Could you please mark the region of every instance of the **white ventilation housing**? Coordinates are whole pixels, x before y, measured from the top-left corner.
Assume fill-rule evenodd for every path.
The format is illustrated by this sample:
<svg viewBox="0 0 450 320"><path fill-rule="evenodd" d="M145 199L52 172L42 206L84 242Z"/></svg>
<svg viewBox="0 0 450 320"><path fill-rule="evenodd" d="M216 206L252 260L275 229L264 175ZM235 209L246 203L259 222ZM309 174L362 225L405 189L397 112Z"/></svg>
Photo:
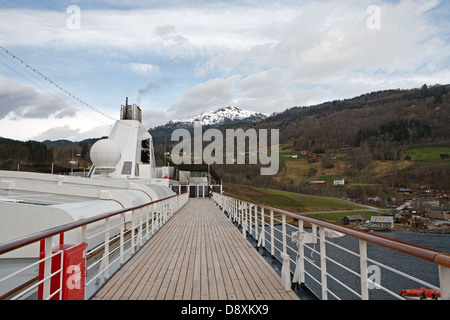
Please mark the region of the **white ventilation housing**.
<svg viewBox="0 0 450 320"><path fill-rule="evenodd" d="M116 167L119 162L121 158L121 149L113 140L109 139L103 139L96 142L92 147L90 151L90 156L95 168L105 176L112 172L116 171Z"/></svg>

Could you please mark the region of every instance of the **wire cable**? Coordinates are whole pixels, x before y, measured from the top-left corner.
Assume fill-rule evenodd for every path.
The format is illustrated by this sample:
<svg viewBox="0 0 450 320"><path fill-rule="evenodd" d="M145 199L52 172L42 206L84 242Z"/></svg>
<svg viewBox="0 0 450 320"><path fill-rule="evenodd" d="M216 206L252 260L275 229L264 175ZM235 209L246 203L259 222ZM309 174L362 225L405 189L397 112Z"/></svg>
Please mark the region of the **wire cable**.
<svg viewBox="0 0 450 320"><path fill-rule="evenodd" d="M7 59L13 63L17 66L19 66L19 64L15 62L18 61L22 67L24 67L26 72L34 78L40 81L44 81L55 87L57 89L62 93L93 111L99 114L112 120L116 121L116 119L101 111L79 98L60 86L36 69L8 50L4 47L0 45L0 49L2 49L6 54L0 54L2 56ZM16 70L12 67L0 61L4 65L24 78L61 101L66 102L57 96L42 87ZM40 77L36 77L36 75Z"/></svg>

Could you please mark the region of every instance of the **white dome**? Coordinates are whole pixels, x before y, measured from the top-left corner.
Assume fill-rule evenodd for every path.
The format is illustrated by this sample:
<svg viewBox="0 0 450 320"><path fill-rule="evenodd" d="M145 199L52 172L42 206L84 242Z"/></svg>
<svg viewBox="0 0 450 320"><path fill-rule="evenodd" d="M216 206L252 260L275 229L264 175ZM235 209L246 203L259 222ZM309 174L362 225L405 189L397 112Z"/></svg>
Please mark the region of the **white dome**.
<svg viewBox="0 0 450 320"><path fill-rule="evenodd" d="M103 139L96 142L91 148L90 153L90 157L94 165L98 168L115 168L119 162L121 157L121 151L119 147L113 140L109 139Z"/></svg>

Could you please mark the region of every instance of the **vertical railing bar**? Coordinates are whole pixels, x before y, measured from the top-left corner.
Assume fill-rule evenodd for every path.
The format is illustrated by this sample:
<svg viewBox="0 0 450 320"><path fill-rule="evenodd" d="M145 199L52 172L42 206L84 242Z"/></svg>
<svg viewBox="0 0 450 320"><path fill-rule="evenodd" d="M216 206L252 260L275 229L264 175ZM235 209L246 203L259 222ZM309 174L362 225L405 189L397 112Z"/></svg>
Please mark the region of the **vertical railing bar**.
<svg viewBox="0 0 450 320"><path fill-rule="evenodd" d="M150 208L147 208L145 215L146 225L146 240L148 241L150 238L150 229L149 231L150 227L149 223L150 215L150 210L147 210Z"/></svg>
<svg viewBox="0 0 450 320"><path fill-rule="evenodd" d="M265 235L266 235L265 228L265 210L262 206L261 209L261 225L262 231L261 229L262 237L262 245L265 249L266 246L265 241L266 240Z"/></svg>
<svg viewBox="0 0 450 320"><path fill-rule="evenodd" d="M121 214L120 215L120 222L121 220L120 229L120 264L122 265L124 262L124 242L125 224L125 214L123 213Z"/></svg>
<svg viewBox="0 0 450 320"><path fill-rule="evenodd" d="M258 207L259 206L255 205L255 210L254 208L255 212L254 211L255 219L255 238L259 240L260 235L259 228L258 230L259 226L259 219L258 215L259 211L258 212Z"/></svg>
<svg viewBox="0 0 450 320"><path fill-rule="evenodd" d="M109 276L109 250L110 230L110 221L109 217L105 219L105 229L106 227L105 234L104 254L104 264L106 267L104 273L104 275L107 279Z"/></svg>
<svg viewBox="0 0 450 320"><path fill-rule="evenodd" d="M303 220L299 220L299 223L298 228L300 237L299 242L299 246L298 250L299 258L297 263L299 263L300 273L300 283L305 283L305 266L304 247L303 239L304 229L304 224Z"/></svg>
<svg viewBox="0 0 450 320"><path fill-rule="evenodd" d="M286 215L284 214L282 214L282 235L283 253L287 254L287 243L286 226Z"/></svg>
<svg viewBox="0 0 450 320"><path fill-rule="evenodd" d="M369 299L368 284L368 280L367 259L367 242L363 240L359 240L360 262L360 269L361 293L361 297L364 301Z"/></svg>
<svg viewBox="0 0 450 320"><path fill-rule="evenodd" d="M322 296L322 300L326 300L328 299L327 288L327 279L326 258L326 253L325 232L325 228L321 226L319 226L320 244L320 254L321 276L321 282Z"/></svg>
<svg viewBox="0 0 450 320"><path fill-rule="evenodd" d="M139 241L140 242L139 246L142 247L143 243L143 217L144 211L143 209L139 209Z"/></svg>
<svg viewBox="0 0 450 320"><path fill-rule="evenodd" d="M273 258L274 256L274 251L275 253L274 244L274 217L273 210L270 210L270 222L271 240L271 254Z"/></svg>
<svg viewBox="0 0 450 320"><path fill-rule="evenodd" d="M440 283L441 299L446 300L450 300L450 268L448 268L444 266L439 265L439 279Z"/></svg>
<svg viewBox="0 0 450 320"><path fill-rule="evenodd" d="M51 256L52 252L52 241L53 237L51 236L44 240L45 244L44 245L45 258ZM43 288L43 300L47 300L50 295L50 287L51 277L50 279L46 279L46 281L44 281ZM46 259L44 262L44 273L43 277L46 278L51 274L51 271L52 259Z"/></svg>

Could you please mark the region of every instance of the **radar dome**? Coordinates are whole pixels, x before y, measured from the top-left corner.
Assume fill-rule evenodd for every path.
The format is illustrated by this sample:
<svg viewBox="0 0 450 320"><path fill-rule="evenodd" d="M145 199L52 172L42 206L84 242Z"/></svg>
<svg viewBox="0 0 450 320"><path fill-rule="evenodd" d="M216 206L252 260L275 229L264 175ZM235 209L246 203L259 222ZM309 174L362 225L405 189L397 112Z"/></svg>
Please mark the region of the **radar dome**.
<svg viewBox="0 0 450 320"><path fill-rule="evenodd" d="M91 148L90 153L90 157L93 163L97 169L107 170L111 172L115 170L116 166L119 162L121 157L121 151L119 147L113 140L109 139L103 139L96 142Z"/></svg>

